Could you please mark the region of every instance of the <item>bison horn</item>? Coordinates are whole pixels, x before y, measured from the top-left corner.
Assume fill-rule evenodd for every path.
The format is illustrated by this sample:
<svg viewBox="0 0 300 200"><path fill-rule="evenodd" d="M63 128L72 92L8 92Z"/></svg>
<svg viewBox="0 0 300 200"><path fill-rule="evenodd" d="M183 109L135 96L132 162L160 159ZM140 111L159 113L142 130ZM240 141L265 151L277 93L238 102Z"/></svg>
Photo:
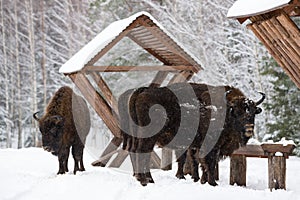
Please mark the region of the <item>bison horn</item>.
<svg viewBox="0 0 300 200"><path fill-rule="evenodd" d="M262 98L258 101L256 102L256 106L257 105L261 104L264 100L265 98L265 94L261 92L259 92L262 96Z"/></svg>
<svg viewBox="0 0 300 200"><path fill-rule="evenodd" d="M39 112L40 111L37 112L33 114L33 118L37 121L41 120L37 117L37 115Z"/></svg>

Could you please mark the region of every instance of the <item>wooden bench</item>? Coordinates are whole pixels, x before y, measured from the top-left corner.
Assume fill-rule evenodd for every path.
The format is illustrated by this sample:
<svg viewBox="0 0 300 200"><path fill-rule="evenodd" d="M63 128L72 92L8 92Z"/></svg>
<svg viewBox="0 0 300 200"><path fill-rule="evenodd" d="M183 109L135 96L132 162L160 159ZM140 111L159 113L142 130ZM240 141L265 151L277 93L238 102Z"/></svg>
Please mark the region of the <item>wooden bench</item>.
<svg viewBox="0 0 300 200"><path fill-rule="evenodd" d="M272 189L286 189L286 160L292 152L296 145L291 144L285 145L274 143L270 144L254 145L247 145L236 150L232 155L230 159L230 184L232 185L236 184L240 186L246 186L246 181L247 157L268 158L268 178L269 188L272 192Z"/></svg>

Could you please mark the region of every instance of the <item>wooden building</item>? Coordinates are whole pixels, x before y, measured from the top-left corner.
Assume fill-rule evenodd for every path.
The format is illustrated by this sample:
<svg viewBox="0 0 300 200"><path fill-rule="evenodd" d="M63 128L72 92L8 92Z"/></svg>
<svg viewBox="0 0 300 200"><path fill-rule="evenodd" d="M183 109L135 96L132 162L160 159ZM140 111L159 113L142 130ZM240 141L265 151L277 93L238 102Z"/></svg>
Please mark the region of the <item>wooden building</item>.
<svg viewBox="0 0 300 200"><path fill-rule="evenodd" d="M112 23L65 63L60 69L60 72L63 73L71 79L79 89L86 99L106 125L113 135L113 139L102 154L99 160L93 164L105 166L114 153L118 153L117 157L118 163L112 162L112 166L119 166L126 156L126 153L118 149L122 141L120 133L118 118L117 101L109 86L104 80L101 74L107 72L147 71L157 71L150 86L159 87L171 73L172 78L169 83L181 82L189 80L196 72L202 69L201 63L181 45L177 42L175 38L168 33L164 27L148 13L144 12L139 12L131 17ZM99 66L95 64L98 61L112 49L119 41L126 37L128 38L148 52L163 64L155 66ZM156 165L160 164L159 158L154 155L152 159L156 160ZM92 84L91 80L97 84Z"/></svg>
<svg viewBox="0 0 300 200"><path fill-rule="evenodd" d="M228 17L237 19L241 24L247 21L251 21L247 26L266 47L272 56L296 85L300 89L300 31L292 18L300 15L300 1L298 0L256 0L237 0L229 10L227 16Z"/></svg>

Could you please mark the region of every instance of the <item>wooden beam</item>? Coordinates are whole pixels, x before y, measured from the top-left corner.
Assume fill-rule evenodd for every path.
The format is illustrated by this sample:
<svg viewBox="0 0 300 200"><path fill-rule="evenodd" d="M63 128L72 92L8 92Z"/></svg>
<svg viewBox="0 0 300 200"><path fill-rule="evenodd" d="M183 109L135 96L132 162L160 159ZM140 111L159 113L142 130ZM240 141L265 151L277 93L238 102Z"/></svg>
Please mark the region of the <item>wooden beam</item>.
<svg viewBox="0 0 300 200"><path fill-rule="evenodd" d="M283 44L282 39L276 39L276 33L271 29L269 27L267 23L267 21L263 21L259 26L261 30L272 42L273 43L269 44L271 48L273 47L275 53L278 55L277 58L283 60L286 64L283 66L282 67L286 69L287 74L295 80L294 82L296 83L299 82L300 73L300 71L298 75L296 70L298 67L296 62L295 64L295 60L292 59L291 54L291 53L284 43Z"/></svg>
<svg viewBox="0 0 300 200"><path fill-rule="evenodd" d="M261 23L261 27L266 33L266 34L273 42L271 45L275 46L277 50L277 53L280 53L281 57L281 59L285 59L289 66L293 66L289 68L290 73L297 75L297 73L294 69L297 64L295 61L297 62L297 60L298 59L293 59L293 55L295 56L295 58L298 57L297 52L294 54L293 53L292 50L293 49L288 48L288 42L285 42L284 40L278 32L270 21L265 21ZM300 78L300 73L299 76Z"/></svg>
<svg viewBox="0 0 300 200"><path fill-rule="evenodd" d="M159 71L156 75L149 87L160 87L163 82L166 78L169 73L170 72L163 71Z"/></svg>
<svg viewBox="0 0 300 200"><path fill-rule="evenodd" d="M268 175L269 179L268 184L269 182L269 188L272 192L273 189L282 189L286 190L286 158L282 156L276 156L270 155L268 159Z"/></svg>
<svg viewBox="0 0 300 200"><path fill-rule="evenodd" d="M275 31L283 40L288 42L289 48L293 51L294 57L299 59L300 45L300 41L299 43L300 37L298 33L298 38L294 36L289 34L288 32L289 26L287 26L283 24L280 23L276 18L272 18L271 21L272 22L271 27L272 25L275 27L273 27Z"/></svg>
<svg viewBox="0 0 300 200"><path fill-rule="evenodd" d="M165 46L174 54L181 58L182 61L190 64L196 63L186 52L171 39L168 35L164 34L161 34L164 32L158 28L156 28L150 24L153 22L149 19L147 19L142 22L142 23L148 30L150 32ZM199 69L194 66L193 66L194 70L191 70L197 72L201 69Z"/></svg>
<svg viewBox="0 0 300 200"><path fill-rule="evenodd" d="M116 114L113 113L111 108L107 102L105 100L95 89L89 81L85 76L85 75L79 72L80 73L76 73L70 74L68 75L77 87L78 87L82 94L89 103L100 117L101 117L104 122L113 134L113 135L117 137L121 137L121 135L118 122L116 118Z"/></svg>
<svg viewBox="0 0 300 200"><path fill-rule="evenodd" d="M128 151L122 150L124 149L119 149L116 157L112 161L109 166L110 167L119 168L121 165L125 160L129 154Z"/></svg>
<svg viewBox="0 0 300 200"><path fill-rule="evenodd" d="M107 146L101 155L100 158L92 163L93 166L98 166L105 167L106 165L109 161L112 156L116 153L122 150L117 148L121 145L122 141L122 138L120 138L114 137Z"/></svg>
<svg viewBox="0 0 300 200"><path fill-rule="evenodd" d="M172 168L172 151L173 153L172 149L170 149L165 147L165 148L162 149L162 154L161 165L161 169L164 170L171 170Z"/></svg>
<svg viewBox="0 0 300 200"><path fill-rule="evenodd" d="M300 88L300 83L297 78L298 77L294 77L294 75L288 71L287 66L288 68L289 64L286 60L287 59L282 59L283 57L280 53L278 49L274 46L273 41L265 34L267 34L265 30L262 30L261 26L260 26L256 23L252 23L254 24L250 24L246 26L253 31L253 32L266 47L267 48L269 52L278 63L286 72L298 87Z"/></svg>
<svg viewBox="0 0 300 200"><path fill-rule="evenodd" d="M247 164L246 157L243 155L238 155L234 156L231 156L230 159L230 185L232 185L236 184L239 186L246 186L246 174Z"/></svg>
<svg viewBox="0 0 300 200"><path fill-rule="evenodd" d="M113 95L109 87L106 83L102 76L95 72L93 72L89 74L91 75L91 76L94 80L99 88L102 92L106 100L109 104L112 109L113 109L116 114L118 114L118 106L117 101Z"/></svg>
<svg viewBox="0 0 300 200"><path fill-rule="evenodd" d="M232 156L239 156L254 157L267 158L267 154L266 156L263 149L262 149L261 145L248 145L241 147L233 152Z"/></svg>
<svg viewBox="0 0 300 200"><path fill-rule="evenodd" d="M139 22L137 21L136 21L132 23L122 32L114 39L104 48L93 57L87 64L88 65L93 65L95 63L104 55L115 45L131 31L131 29L135 28L137 27Z"/></svg>
<svg viewBox="0 0 300 200"><path fill-rule="evenodd" d="M183 71L179 73L174 75L172 79L170 80L168 84L171 84L181 82L185 82L189 80L193 75L193 72L189 71Z"/></svg>
<svg viewBox="0 0 300 200"><path fill-rule="evenodd" d="M191 66L182 65L178 66L172 66L162 65L160 66L86 66L83 70L86 72L119 72L138 71L165 71L169 72L184 71L193 71L195 67Z"/></svg>
<svg viewBox="0 0 300 200"><path fill-rule="evenodd" d="M284 13L281 14L283 15L279 15L279 16L275 18L285 27L286 27L286 30L291 37L294 38L295 41L298 46L300 46L300 35L299 33L300 31L296 24Z"/></svg>

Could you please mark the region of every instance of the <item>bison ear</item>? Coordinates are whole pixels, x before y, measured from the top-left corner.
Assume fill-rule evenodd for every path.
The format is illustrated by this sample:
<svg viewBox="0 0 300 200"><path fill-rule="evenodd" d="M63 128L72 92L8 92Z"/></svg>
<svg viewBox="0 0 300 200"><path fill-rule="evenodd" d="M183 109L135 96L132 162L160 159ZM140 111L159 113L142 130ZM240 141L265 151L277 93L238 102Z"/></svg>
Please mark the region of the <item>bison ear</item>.
<svg viewBox="0 0 300 200"><path fill-rule="evenodd" d="M258 107L257 106L255 113L256 114L258 114L262 112L262 109Z"/></svg>
<svg viewBox="0 0 300 200"><path fill-rule="evenodd" d="M56 115L51 117L51 122L52 120L55 124L56 125L63 125L64 121L63 117L59 115Z"/></svg>

